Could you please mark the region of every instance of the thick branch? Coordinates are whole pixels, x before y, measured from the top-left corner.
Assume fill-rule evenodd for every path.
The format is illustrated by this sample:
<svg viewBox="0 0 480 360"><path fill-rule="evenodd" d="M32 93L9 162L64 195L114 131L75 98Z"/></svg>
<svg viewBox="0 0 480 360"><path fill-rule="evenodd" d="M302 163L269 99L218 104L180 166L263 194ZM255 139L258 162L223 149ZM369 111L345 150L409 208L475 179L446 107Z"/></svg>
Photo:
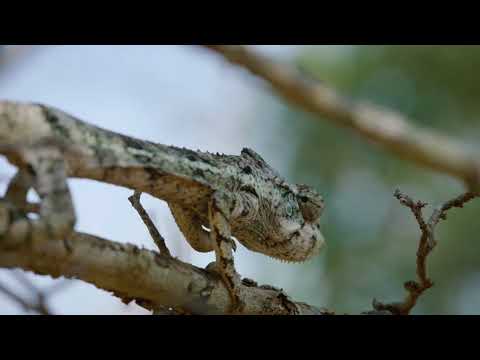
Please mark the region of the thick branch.
<svg viewBox="0 0 480 360"><path fill-rule="evenodd" d="M0 102L0 151L14 165L21 169L10 183L4 199L0 199L0 267L16 267L56 277L62 276L80 279L112 292L124 301L135 300L159 313L171 308L192 313L226 314L231 307L229 293L219 276L171 258L158 233L138 201L139 192L144 191L164 200L180 200L183 206L207 207L214 176L221 176L224 168L216 165L222 157L138 140L89 125L56 109L37 105L6 102ZM65 175L97 180L134 189L137 195L131 198L152 233L163 250L163 254L141 250L134 246L117 244L87 234L71 233L75 217ZM243 285L241 301L246 304L244 314L298 314L323 312L308 305L291 301L282 291L263 288L248 283ZM29 219L28 210L38 210L26 203L26 195L32 186L41 199L39 219ZM222 165L229 166L239 177L243 172L234 161ZM242 158L234 157L235 162ZM44 156L37 159L39 153Z"/></svg>
<svg viewBox="0 0 480 360"><path fill-rule="evenodd" d="M309 81L295 69L283 64L276 63L242 46L230 45L207 45L208 48L220 54L229 61L244 68L268 82L275 91L287 101L303 109L339 125L349 128L400 157L431 169L451 175L463 181L471 188L476 191L480 189L479 164L475 155L467 151L461 143L432 131L415 127L403 116L395 112L365 103L354 102L338 93L320 82Z"/></svg>
<svg viewBox="0 0 480 360"><path fill-rule="evenodd" d="M83 233L74 233L69 240L68 249L63 242L52 240L40 245L28 243L22 244L9 244L8 239L0 238L0 268L20 268L40 274L49 275L55 278L61 276L83 280L105 290L110 291L125 301L136 300L143 305L147 304L152 308L163 306L185 309L194 314L226 314L230 306L230 298L224 283L213 274L201 269L172 258L128 244L121 244ZM296 314L323 314L323 311L306 304L291 301L283 292L261 287L249 283L245 285L245 313L281 315ZM0 213L5 214L5 209L1 209Z"/></svg>

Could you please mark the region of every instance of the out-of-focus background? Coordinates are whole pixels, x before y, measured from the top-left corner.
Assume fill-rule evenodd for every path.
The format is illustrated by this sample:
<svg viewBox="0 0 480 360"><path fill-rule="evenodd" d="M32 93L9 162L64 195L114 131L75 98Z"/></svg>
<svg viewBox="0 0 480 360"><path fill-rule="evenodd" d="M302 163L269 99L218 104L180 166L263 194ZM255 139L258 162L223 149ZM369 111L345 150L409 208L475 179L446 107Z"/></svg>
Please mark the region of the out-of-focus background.
<svg viewBox="0 0 480 360"><path fill-rule="evenodd" d="M403 299L402 283L415 276L415 256L419 232L412 215L392 197L395 188L434 205L462 192L461 184L445 176L425 170L387 154L355 135L290 107L269 93L264 84L203 49L184 46L1 46L0 51L0 99L40 102L55 106L101 127L156 142L216 152L239 154L243 146L253 148L290 181L313 185L326 197L327 209L323 219L323 231L328 244L322 255L307 263L299 265L285 264L248 251L240 245L236 255L238 270L244 276L282 288L297 300L332 309L339 313L356 313L369 309L373 297L387 301ZM437 129L462 140L472 147L478 146L480 131L480 77L476 70L480 65L480 46L300 46L270 45L252 47L280 61L290 63L320 81L324 81L346 95L396 109L415 119L418 125ZM430 258L429 270L436 285L421 299L413 313L432 314L480 314L480 205L478 201L450 213L448 220L437 227L439 244ZM132 191L92 181L70 180L78 217L77 229L120 242L128 242L154 250L146 228L127 200ZM61 280L24 273L39 288L63 287L49 298L50 310L57 314L150 314L135 304L125 305L108 293L80 281ZM213 255L194 252L182 237L164 202L143 194L142 201L175 255L198 266L204 266L215 259ZM0 270L0 283L28 299L29 294L18 280L20 270ZM0 292L0 314L23 314L24 310ZM2 192L14 169L2 158L0 162L0 188Z"/></svg>

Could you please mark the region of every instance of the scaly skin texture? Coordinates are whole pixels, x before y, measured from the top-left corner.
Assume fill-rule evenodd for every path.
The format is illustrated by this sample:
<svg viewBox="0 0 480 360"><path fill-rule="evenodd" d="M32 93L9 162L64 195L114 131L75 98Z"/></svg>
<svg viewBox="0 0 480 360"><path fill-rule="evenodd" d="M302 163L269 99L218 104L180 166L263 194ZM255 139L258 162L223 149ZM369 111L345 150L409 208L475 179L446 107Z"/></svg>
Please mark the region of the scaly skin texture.
<svg viewBox="0 0 480 360"><path fill-rule="evenodd" d="M318 253L325 243L318 224L324 205L322 197L309 186L289 184L257 154L249 149L243 149L240 156L214 154L152 143L119 134L90 125L57 109L43 105L8 102L0 102L0 152L19 168L18 180L11 183L8 199L18 206L18 189L33 187L42 199L39 220L23 220L21 236L53 237L65 238L74 227L75 215L66 181L67 177L92 179L148 193L167 202L178 225L188 242L195 250L203 252L216 251L216 269L221 275L232 293L234 303L240 304L241 295L236 291L240 278L235 270L233 256L235 245L232 236L249 249L281 260L293 262L305 261ZM203 230L202 226L209 228L210 232Z"/></svg>

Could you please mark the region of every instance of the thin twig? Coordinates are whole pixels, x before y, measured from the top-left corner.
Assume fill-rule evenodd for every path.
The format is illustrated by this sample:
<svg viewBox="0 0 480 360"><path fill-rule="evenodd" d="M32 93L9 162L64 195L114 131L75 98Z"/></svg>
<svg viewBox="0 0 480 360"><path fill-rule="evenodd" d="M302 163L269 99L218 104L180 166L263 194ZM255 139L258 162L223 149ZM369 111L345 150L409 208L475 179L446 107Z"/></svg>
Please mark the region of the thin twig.
<svg viewBox="0 0 480 360"><path fill-rule="evenodd" d="M0 200L0 221L3 225L3 232L0 236L0 267L21 269L56 278L61 276L65 278L82 280L114 294L127 304L134 300L141 306L150 309L170 308L179 313L202 314L227 314L231 308L231 296L225 283L215 274L157 252L139 248L135 245L112 242L92 235L74 232L69 237L71 251L67 251L63 242L53 239L48 239L43 243L39 243L34 246L27 240L12 247L2 236L18 229L13 226L17 220L11 221L8 214L12 209L12 205ZM242 292L246 306L244 314L254 314L287 315L295 313L306 314L323 314L316 307L294 301L281 292L256 286L245 286ZM29 304L4 286L9 297L19 301L22 306L31 309L33 305ZM38 304L54 291L53 287L45 292ZM35 303L35 307L41 313L47 313L48 309L40 307Z"/></svg>
<svg viewBox="0 0 480 360"><path fill-rule="evenodd" d="M22 306L28 305L28 309L33 310L41 314L47 315L51 315L52 313L49 309L48 303L48 299L59 291L65 289L65 287L70 285L73 281L65 280L61 281L55 284L46 290L38 288L24 273L19 270L15 270L10 273L14 278L26 288L27 288L32 295L36 299L35 303L20 302ZM18 295L15 300L18 302L20 298Z"/></svg>
<svg viewBox="0 0 480 360"><path fill-rule="evenodd" d="M26 311L31 310L31 304L30 304L25 300L18 295L7 287L1 283L0 284L0 292L9 298L23 307Z"/></svg>
<svg viewBox="0 0 480 360"><path fill-rule="evenodd" d="M35 299L37 301L32 306L35 310L41 314L46 315L50 315L52 314L49 309L47 302L48 302L48 298L47 293L36 287L34 283L22 272L20 270L16 270L11 273L16 280L29 290L29 291Z"/></svg>
<svg viewBox="0 0 480 360"><path fill-rule="evenodd" d="M428 257L435 247L437 243L435 237L435 229L440 220L446 220L447 211L455 207L461 208L469 201L479 196L479 193L466 193L446 202L434 210L427 223L423 217L422 210L427 204L420 201L415 201L408 196L403 194L398 190L396 190L394 196L399 200L401 204L409 208L414 215L421 231L421 236L418 247L416 258L416 267L417 281L408 281L403 284L408 293L405 299L401 302L385 304L374 299L373 306L376 311L388 311L393 314L398 315L408 315L416 304L420 296L427 290L433 286L433 283L429 277L427 271L427 261Z"/></svg>
<svg viewBox="0 0 480 360"><path fill-rule="evenodd" d="M39 289L34 285L32 281L30 281L27 277L22 271L18 270L13 270L10 274L20 283L31 292L35 293L39 292Z"/></svg>
<svg viewBox="0 0 480 360"><path fill-rule="evenodd" d="M128 198L130 202L140 216L142 220L146 226L153 240L160 251L161 254L166 256L171 257L171 253L166 245L165 239L161 235L153 222L146 211L143 207L140 202L140 198L142 193L136 190L133 195Z"/></svg>
<svg viewBox="0 0 480 360"><path fill-rule="evenodd" d="M328 120L338 126L349 128L357 133L401 158L411 161L437 171L451 175L463 181L473 191L478 191L480 187L480 170L478 158L474 153L468 151L463 144L429 129L421 129L414 126L412 121L400 114L385 108L362 102L356 102L340 94L320 81L312 81L294 67L276 62L246 47L237 45L203 45L207 48L219 54L232 63L242 67L267 82L278 95L287 101L315 115L319 119Z"/></svg>
<svg viewBox="0 0 480 360"><path fill-rule="evenodd" d="M43 315L49 315L51 314L46 305L44 301L38 301L34 303L29 302L21 297L4 285L0 283L0 292L2 293L25 309L25 311L33 311Z"/></svg>

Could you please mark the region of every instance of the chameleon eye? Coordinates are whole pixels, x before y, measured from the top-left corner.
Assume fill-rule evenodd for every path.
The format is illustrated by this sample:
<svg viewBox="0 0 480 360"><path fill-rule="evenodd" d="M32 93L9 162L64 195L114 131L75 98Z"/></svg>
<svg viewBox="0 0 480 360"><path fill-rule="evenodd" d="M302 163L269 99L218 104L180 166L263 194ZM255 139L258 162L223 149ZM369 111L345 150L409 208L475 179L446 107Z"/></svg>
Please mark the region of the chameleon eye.
<svg viewBox="0 0 480 360"><path fill-rule="evenodd" d="M289 204L287 204L286 207L286 212L287 216L292 216L293 214L293 206Z"/></svg>
<svg viewBox="0 0 480 360"><path fill-rule="evenodd" d="M288 216L292 216L293 212L293 209L291 205L287 205L286 210L285 208L285 212L286 212Z"/></svg>

